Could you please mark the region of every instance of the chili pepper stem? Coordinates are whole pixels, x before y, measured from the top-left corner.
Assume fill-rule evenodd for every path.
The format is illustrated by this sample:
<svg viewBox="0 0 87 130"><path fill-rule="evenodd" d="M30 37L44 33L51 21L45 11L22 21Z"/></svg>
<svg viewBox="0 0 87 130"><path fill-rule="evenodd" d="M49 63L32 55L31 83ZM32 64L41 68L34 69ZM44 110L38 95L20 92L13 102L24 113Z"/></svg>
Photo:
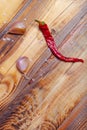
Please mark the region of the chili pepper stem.
<svg viewBox="0 0 87 130"><path fill-rule="evenodd" d="M46 23L44 21L40 21L36 19L35 18L35 22L40 23L38 24L44 25Z"/></svg>
<svg viewBox="0 0 87 130"><path fill-rule="evenodd" d="M40 22L40 21L36 19L35 18L35 22L41 23Z"/></svg>

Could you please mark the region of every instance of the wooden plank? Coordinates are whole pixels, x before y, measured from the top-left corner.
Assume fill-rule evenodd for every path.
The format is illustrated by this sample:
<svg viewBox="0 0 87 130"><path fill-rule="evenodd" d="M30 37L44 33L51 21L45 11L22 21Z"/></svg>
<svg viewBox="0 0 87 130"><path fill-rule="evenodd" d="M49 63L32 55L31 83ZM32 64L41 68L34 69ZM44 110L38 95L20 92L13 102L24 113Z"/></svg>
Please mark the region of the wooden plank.
<svg viewBox="0 0 87 130"><path fill-rule="evenodd" d="M0 72L1 72L0 76L1 80L0 85L1 90L0 95L0 130L7 129L11 130L20 129L32 130L41 129L48 129L53 130L57 129L66 118L67 118L74 108L80 101L83 96L87 94L87 86L86 88L87 80L87 59L86 57L87 53L86 49L87 45L87 39L86 26L87 22L86 17L87 19L86 12L87 10L86 1L81 2L80 0L77 1L75 6L75 2L69 1L67 0L60 8L59 14L56 14L52 17L53 21L56 21L56 17L58 18L60 14L62 20L67 19L63 26L62 23L58 24L61 25L61 29L60 33L56 33L55 36L56 42L59 39L58 34L62 34L60 42L60 46L58 48L62 53L68 56L74 56L81 57L85 60L84 64L80 63L76 63L76 64L60 62L59 60L55 58L47 47L42 35L33 22L34 17L46 19L48 21L52 12L51 11L55 12L55 3L53 6L54 1L51 1L50 5L48 0L43 2L47 2L47 11L43 4L38 4L35 0L37 6L36 10L37 10L36 16L33 12L35 9L32 2L31 4L33 8L30 14L33 14L30 20L33 24L28 26L29 29L23 37L18 37L17 42L22 44L14 52L14 54L10 55L9 58L4 61L0 66ZM21 55L25 55L32 59L29 66L27 74L29 76L30 80L25 80L22 76L17 70L15 66L15 62L19 56L23 56ZM63 19L62 16L67 13L70 8L74 10L76 14L71 17L67 16ZM41 9L44 13L40 16L37 14ZM57 3L56 9L60 2L61 5L62 1L58 1L54 2ZM26 10L24 12L23 16L19 17L24 19ZM57 23L53 26L58 29ZM48 9L50 10L48 15L44 15L47 13ZM54 22L50 23L51 28ZM42 40L43 44L39 44ZM40 10L38 8L38 6L40 6ZM27 11L31 9L29 7ZM70 13L67 14L70 15ZM52 9L51 7L52 4ZM29 42L30 39L30 44ZM9 65L10 62L10 67Z"/></svg>
<svg viewBox="0 0 87 130"><path fill-rule="evenodd" d="M26 1L27 0L23 1L24 0L16 1L18 0L12 1L10 0L9 2L6 0L2 1L4 0L0 0L0 33L1 33L2 29L2 25L3 27L4 28L12 18L12 17L16 16L15 15L21 8ZM0 34L0 35L1 35L1 34Z"/></svg>
<svg viewBox="0 0 87 130"><path fill-rule="evenodd" d="M20 16L23 12L29 5L30 4L31 0L26 0L22 2L22 4L20 5L20 8L18 7L18 10L17 10L18 12L16 12L15 13L12 11L12 17L8 21L9 23L6 22L3 27L0 29L0 38L2 38L5 35L5 33L7 33L8 31L11 26L15 22L15 20L17 20L18 17L20 17ZM13 6L16 7L14 6L14 3L10 3L11 5L13 5ZM17 5L18 5L18 2ZM6 4L8 4L6 3ZM10 11L11 12L11 10ZM5 13L5 11L4 12ZM7 6L7 5L6 5ZM4 6L3 6L4 7ZM10 9L10 8L9 8ZM9 11L9 10L8 10ZM6 24L7 23L7 24Z"/></svg>
<svg viewBox="0 0 87 130"><path fill-rule="evenodd" d="M78 129L82 130L86 130L87 128L87 96L85 96L76 107L69 116L62 124L58 129L59 130L80 130Z"/></svg>

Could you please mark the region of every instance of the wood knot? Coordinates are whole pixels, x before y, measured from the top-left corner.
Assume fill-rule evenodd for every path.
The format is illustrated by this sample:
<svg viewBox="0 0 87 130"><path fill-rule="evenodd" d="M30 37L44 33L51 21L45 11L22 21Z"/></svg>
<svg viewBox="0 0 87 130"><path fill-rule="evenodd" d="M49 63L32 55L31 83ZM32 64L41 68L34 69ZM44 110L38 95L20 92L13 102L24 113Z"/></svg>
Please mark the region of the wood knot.
<svg viewBox="0 0 87 130"><path fill-rule="evenodd" d="M56 30L52 28L51 30L51 34L54 35L56 35Z"/></svg>
<svg viewBox="0 0 87 130"><path fill-rule="evenodd" d="M9 75L7 76L2 78L1 82L0 83L0 100L1 102L3 98L4 100L10 93L11 95L12 90L14 89L14 85L15 83L13 77L14 76Z"/></svg>

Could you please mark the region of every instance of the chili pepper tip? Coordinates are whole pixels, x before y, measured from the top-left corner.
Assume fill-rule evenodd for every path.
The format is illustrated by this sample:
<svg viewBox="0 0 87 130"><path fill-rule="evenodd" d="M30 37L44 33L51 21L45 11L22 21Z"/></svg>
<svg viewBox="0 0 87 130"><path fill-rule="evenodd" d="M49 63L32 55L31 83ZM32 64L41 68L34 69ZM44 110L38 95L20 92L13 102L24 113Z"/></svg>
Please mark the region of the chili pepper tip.
<svg viewBox="0 0 87 130"><path fill-rule="evenodd" d="M42 25L46 24L45 23L44 21L40 21L36 19L35 18L35 22L37 22Z"/></svg>
<svg viewBox="0 0 87 130"><path fill-rule="evenodd" d="M83 59L79 60L83 63L84 63L84 60Z"/></svg>

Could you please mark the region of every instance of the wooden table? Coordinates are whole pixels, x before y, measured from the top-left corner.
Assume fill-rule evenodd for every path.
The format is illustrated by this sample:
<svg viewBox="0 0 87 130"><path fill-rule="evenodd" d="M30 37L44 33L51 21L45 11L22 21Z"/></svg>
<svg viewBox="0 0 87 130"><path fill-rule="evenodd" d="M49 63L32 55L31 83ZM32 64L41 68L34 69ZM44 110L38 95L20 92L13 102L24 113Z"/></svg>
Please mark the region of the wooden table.
<svg viewBox="0 0 87 130"><path fill-rule="evenodd" d="M12 0L0 0L0 130L87 130L87 0ZM43 20L47 23L52 34L56 42L59 51L66 56L83 58L85 62L83 63L66 63L56 58L55 57L48 48L44 38L42 34L38 28L38 25L35 21L35 19ZM27 56L30 62L26 74L29 78L29 80L25 79L21 73L17 70L16 65L16 60L22 56ZM26 31L24 35L17 35L7 34L11 26L15 21L23 21L26 25Z"/></svg>

